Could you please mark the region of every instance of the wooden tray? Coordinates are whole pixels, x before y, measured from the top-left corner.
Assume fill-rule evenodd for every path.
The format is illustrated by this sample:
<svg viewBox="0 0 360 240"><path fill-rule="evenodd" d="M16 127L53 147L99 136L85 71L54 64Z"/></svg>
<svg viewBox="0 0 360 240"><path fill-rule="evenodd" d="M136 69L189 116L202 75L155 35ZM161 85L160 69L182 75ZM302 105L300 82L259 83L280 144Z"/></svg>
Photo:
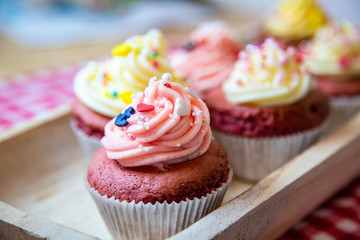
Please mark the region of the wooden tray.
<svg viewBox="0 0 360 240"><path fill-rule="evenodd" d="M69 125L69 105L54 110L44 117L36 119L0 135L0 201L0 238L13 239L17 238L28 239L97 239L110 239L111 237L102 220L93 201L84 186L84 176L88 163L82 155ZM231 184L221 207L186 229L170 239L272 239L279 236L336 192L360 174L360 151L360 113L328 137L319 142L256 184L245 182L235 178Z"/></svg>

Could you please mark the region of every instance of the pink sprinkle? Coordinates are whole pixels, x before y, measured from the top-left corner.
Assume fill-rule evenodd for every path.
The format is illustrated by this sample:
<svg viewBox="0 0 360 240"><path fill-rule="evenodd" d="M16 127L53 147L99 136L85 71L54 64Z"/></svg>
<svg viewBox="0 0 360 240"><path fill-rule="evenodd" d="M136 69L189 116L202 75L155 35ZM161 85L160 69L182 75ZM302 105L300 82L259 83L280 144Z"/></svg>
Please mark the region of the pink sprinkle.
<svg viewBox="0 0 360 240"><path fill-rule="evenodd" d="M288 59L286 55L284 55L279 58L280 63L284 64L287 63Z"/></svg>
<svg viewBox="0 0 360 240"><path fill-rule="evenodd" d="M296 62L301 63L303 62L303 58L302 55L298 54L296 54L295 57Z"/></svg>
<svg viewBox="0 0 360 240"><path fill-rule="evenodd" d="M284 72L278 72L275 76L275 81L274 79L275 84L279 85L283 82L284 76Z"/></svg>
<svg viewBox="0 0 360 240"><path fill-rule="evenodd" d="M278 45L282 50L286 51L286 46L282 43L278 43Z"/></svg>
<svg viewBox="0 0 360 240"><path fill-rule="evenodd" d="M154 106L153 105L149 105L144 103L141 103L137 105L136 110L139 112L146 112L154 110Z"/></svg>
<svg viewBox="0 0 360 240"><path fill-rule="evenodd" d="M349 68L351 65L351 58L347 56L344 56L339 59L339 63L342 68Z"/></svg>
<svg viewBox="0 0 360 240"><path fill-rule="evenodd" d="M157 61L153 61L152 63L155 68L158 68L159 67L159 63Z"/></svg>
<svg viewBox="0 0 360 240"><path fill-rule="evenodd" d="M238 55L238 58L241 59L245 58L248 54L244 51L240 51Z"/></svg>
<svg viewBox="0 0 360 240"><path fill-rule="evenodd" d="M300 53L305 54L309 52L310 50L310 43L307 41L301 41L301 43L300 43L298 48Z"/></svg>
<svg viewBox="0 0 360 240"><path fill-rule="evenodd" d="M290 46L287 50L289 54L291 54L292 55L296 53L297 51L295 47Z"/></svg>
<svg viewBox="0 0 360 240"><path fill-rule="evenodd" d="M251 64L250 63L248 60L244 60L240 62L238 66L239 68L239 70L243 71L247 71L249 68Z"/></svg>

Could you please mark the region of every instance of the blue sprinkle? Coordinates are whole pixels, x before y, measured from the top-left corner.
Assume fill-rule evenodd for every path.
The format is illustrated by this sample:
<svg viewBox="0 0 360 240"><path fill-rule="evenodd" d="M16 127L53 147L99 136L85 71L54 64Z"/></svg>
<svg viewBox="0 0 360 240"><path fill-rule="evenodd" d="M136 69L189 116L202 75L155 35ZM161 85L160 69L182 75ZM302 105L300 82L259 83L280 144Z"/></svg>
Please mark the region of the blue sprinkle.
<svg viewBox="0 0 360 240"><path fill-rule="evenodd" d="M124 112L124 113L118 115L115 120L115 125L121 127L125 127L130 123L127 120L131 115L135 113L135 109L132 107L127 108Z"/></svg>

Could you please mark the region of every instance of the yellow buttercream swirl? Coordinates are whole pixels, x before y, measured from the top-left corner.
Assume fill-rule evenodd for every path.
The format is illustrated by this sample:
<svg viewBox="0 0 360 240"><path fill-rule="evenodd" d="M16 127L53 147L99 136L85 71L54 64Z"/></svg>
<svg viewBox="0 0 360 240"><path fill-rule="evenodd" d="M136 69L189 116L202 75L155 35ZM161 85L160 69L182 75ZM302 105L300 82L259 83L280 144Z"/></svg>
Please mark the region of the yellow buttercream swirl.
<svg viewBox="0 0 360 240"><path fill-rule="evenodd" d="M278 106L291 104L299 100L308 94L312 87L310 74L307 73L303 67L300 57L294 47L285 48L281 46L274 40L269 37L262 45L258 46L248 45L244 51L240 52L239 59L236 63L233 71L228 80L223 83L223 90L228 101L235 104L252 104L266 106Z"/></svg>
<svg viewBox="0 0 360 240"><path fill-rule="evenodd" d="M172 73L174 81L184 84L183 79L177 75L171 67L169 61L165 56L167 49L166 42L162 33L158 29L153 29L144 35L131 37L122 44L115 47L112 51L113 57L107 61L101 62L91 62L85 67L79 71L74 80L74 90L77 97L87 106L97 112L106 116L113 117L122 112L125 106L131 102L131 95L145 89L148 85L148 80L154 76L160 78L164 72Z"/></svg>
<svg viewBox="0 0 360 240"><path fill-rule="evenodd" d="M327 25L318 31L309 45L306 50L305 61L312 73L320 75L343 75L360 74L360 30L349 22L345 22L334 23Z"/></svg>
<svg viewBox="0 0 360 240"><path fill-rule="evenodd" d="M284 39L289 38L299 39L302 38L307 38L313 36L315 32L325 24L326 24L327 20L322 10L318 4L313 0L281 0L277 8L267 17L264 23L264 27L269 33L275 37Z"/></svg>

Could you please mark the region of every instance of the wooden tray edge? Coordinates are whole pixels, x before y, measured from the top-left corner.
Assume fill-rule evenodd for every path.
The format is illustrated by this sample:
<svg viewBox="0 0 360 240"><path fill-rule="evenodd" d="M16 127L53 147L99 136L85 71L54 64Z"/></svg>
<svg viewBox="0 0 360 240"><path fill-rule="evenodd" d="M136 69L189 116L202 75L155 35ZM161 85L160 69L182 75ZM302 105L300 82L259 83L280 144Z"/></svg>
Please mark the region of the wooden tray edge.
<svg viewBox="0 0 360 240"><path fill-rule="evenodd" d="M170 238L171 240L190 239L273 239L278 237L335 193L359 175L360 171L360 162L358 158L360 151L360 113L323 140L314 145L282 167L276 170L245 192L176 235Z"/></svg>

